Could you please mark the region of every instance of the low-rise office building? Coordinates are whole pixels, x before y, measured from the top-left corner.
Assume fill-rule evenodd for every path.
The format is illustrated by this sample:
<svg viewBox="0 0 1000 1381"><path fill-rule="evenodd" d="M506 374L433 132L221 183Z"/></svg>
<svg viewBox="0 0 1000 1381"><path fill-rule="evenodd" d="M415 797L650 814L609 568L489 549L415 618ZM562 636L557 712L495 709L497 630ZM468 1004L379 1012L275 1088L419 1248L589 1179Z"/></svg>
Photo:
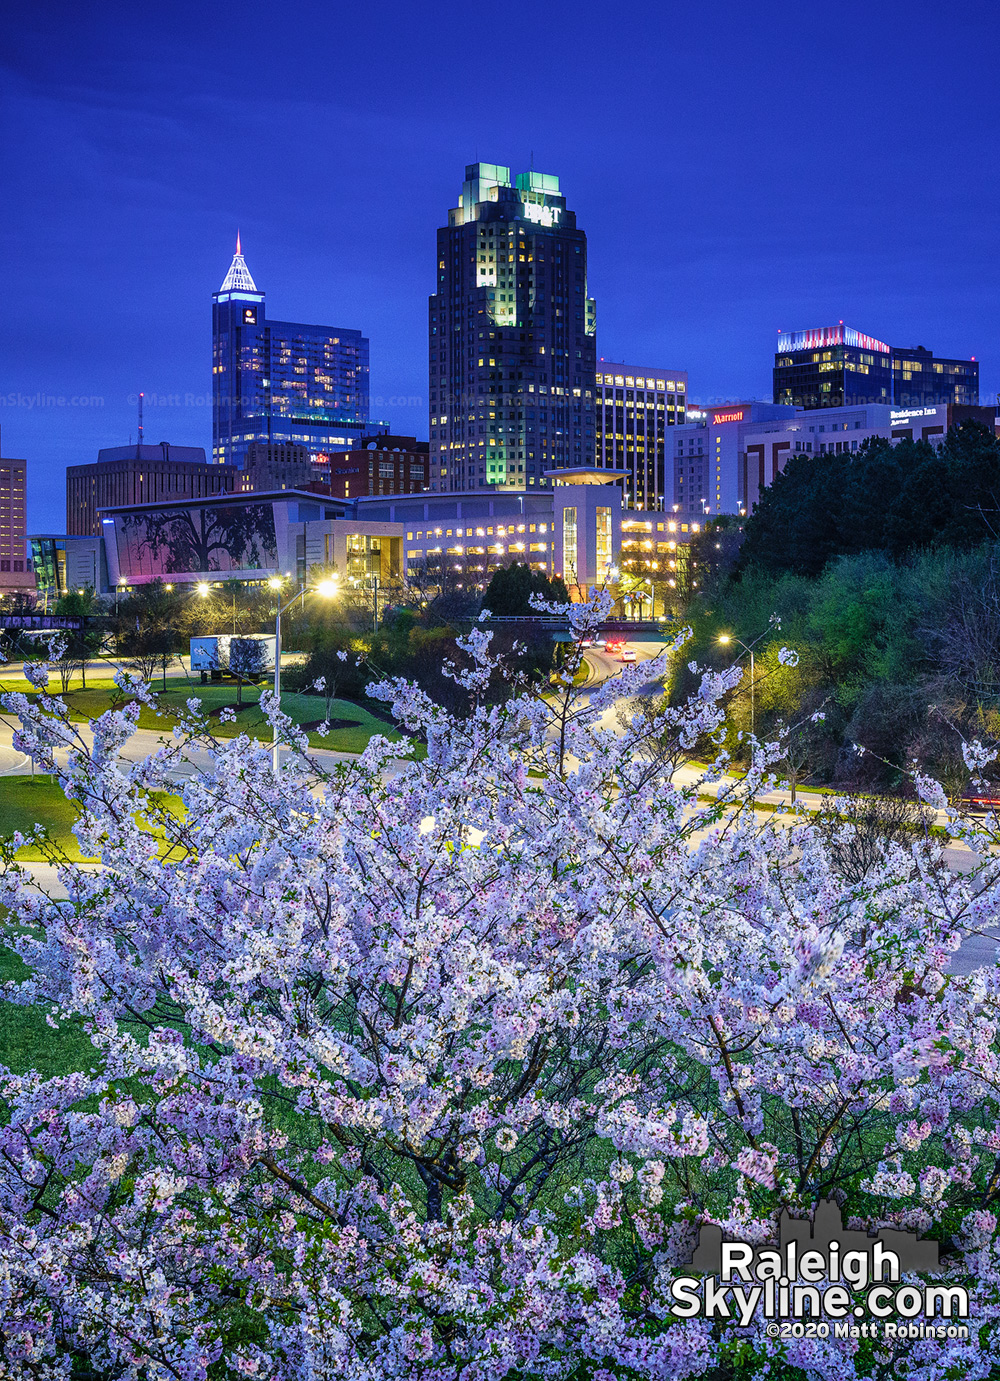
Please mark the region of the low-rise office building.
<svg viewBox="0 0 1000 1381"><path fill-rule="evenodd" d="M548 472L550 488L524 491L374 495L351 501L307 490L222 495L205 500L117 506L100 512L103 539L44 535L31 539L52 593L90 586L104 593L157 580L190 587L201 581L263 582L278 574L306 585L312 569L334 567L348 579L377 578L382 586L418 580L423 585L447 581L483 587L495 567L519 560L564 580L578 599L617 569L627 515L621 507L620 474L592 467Z"/></svg>
<svg viewBox="0 0 1000 1381"><path fill-rule="evenodd" d="M162 500L201 499L232 491L239 487L240 476L235 469L209 463L202 448L173 446L166 441L155 444L140 444L99 449L97 461L66 467L66 532L74 536L100 536L99 511L105 507L156 502Z"/></svg>
<svg viewBox="0 0 1000 1381"><path fill-rule="evenodd" d="M429 581L449 578L479 586L487 583L493 569L520 560L551 576L559 574L577 598L583 598L589 586L602 583L617 560L621 537L622 494L617 482L622 475L592 467L545 471L551 489L397 496L387 501L360 500L354 508L359 518L380 517L399 523L405 534L405 553L408 578Z"/></svg>
<svg viewBox="0 0 1000 1381"><path fill-rule="evenodd" d="M356 521L345 502L307 490L284 490L260 493L226 495L207 502L183 504L162 503L111 508L101 513L109 588L138 585L159 579L172 584L192 586L202 581L260 583L279 575L305 583L310 567L335 567L346 574L379 574L386 583L401 576L401 536L396 526L375 520Z"/></svg>
<svg viewBox="0 0 1000 1381"><path fill-rule="evenodd" d="M430 443L418 441L415 437L380 433L361 438L355 448L331 454L325 471L330 494L346 499L393 494L416 494L428 489L430 457Z"/></svg>
<svg viewBox="0 0 1000 1381"><path fill-rule="evenodd" d="M102 593L108 592L110 588L103 537L88 534L38 534L27 538L38 598L48 604L71 592L90 589Z"/></svg>

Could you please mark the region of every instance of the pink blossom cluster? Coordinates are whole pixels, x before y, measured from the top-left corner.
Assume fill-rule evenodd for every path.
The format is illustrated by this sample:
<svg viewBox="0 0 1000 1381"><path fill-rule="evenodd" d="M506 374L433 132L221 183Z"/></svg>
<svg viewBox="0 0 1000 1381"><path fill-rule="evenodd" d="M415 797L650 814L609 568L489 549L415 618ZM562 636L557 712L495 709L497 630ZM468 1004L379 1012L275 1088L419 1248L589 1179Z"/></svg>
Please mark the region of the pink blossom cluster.
<svg viewBox="0 0 1000 1381"><path fill-rule="evenodd" d="M276 778L267 749L245 738L214 742L195 702L187 726L138 764L120 755L137 724L138 702L107 712L87 733L56 698L6 697L21 723L17 741L83 805L77 834L100 868L60 864L68 900L49 900L6 849L0 891L28 976L3 995L87 1031L94 1050L87 1070L57 1078L0 1068L0 1375L21 1381L93 1375L149 1381L242 1377L360 1381L489 1381L748 1376L990 1378L1000 1366L998 970L992 964L960 978L949 970L962 933L989 930L1000 890L991 822L951 824L982 861L971 875L949 873L935 839L888 846L862 883L847 883L807 813L781 821L753 810L781 750L762 744L745 779L726 775L724 703L740 672L705 673L697 696L677 708L643 690L668 672L684 641L587 695L520 691L502 706L475 702L490 665L489 634L477 630L464 645L472 713L455 719L407 683L381 687L399 722L427 743L426 757L377 737L357 759L324 770L272 702L269 712L293 751ZM806 1215L821 1197L838 1199L850 1227L904 1226L942 1241L942 1276L970 1289L972 1341L770 1339L762 1327L673 1316L670 1289L706 1223L758 1244L773 1240L781 1210ZM600 598L571 614L580 638L604 616ZM180 791L181 814L157 805L162 790Z"/></svg>

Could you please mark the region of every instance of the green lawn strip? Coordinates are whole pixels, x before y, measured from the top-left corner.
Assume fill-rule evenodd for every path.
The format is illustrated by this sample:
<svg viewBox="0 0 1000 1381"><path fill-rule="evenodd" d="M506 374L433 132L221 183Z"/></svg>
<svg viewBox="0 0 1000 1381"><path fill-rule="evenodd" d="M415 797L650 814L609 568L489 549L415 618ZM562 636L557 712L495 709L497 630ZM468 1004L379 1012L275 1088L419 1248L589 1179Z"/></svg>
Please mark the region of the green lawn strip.
<svg viewBox="0 0 1000 1381"><path fill-rule="evenodd" d="M218 738L233 738L243 733L263 741L270 740L272 730L258 707L261 688L244 687L242 697L245 708L238 711L233 722L220 721L217 712L224 706L236 706L237 688L232 684L171 683L168 678L168 691L156 691L160 714L145 705L141 706L138 728L170 733L180 716L186 716L188 700L197 699L209 715L212 731ZM329 718L356 721L356 725L332 729L325 737L311 730L307 736L311 747L358 753L364 750L373 734L383 734L393 742L402 737L394 727L355 702L337 699L332 702ZM116 689L112 680L103 680L88 684L87 690L73 689L62 695L57 686L52 689L68 704L73 722L88 722L110 708ZM284 691L281 698L282 709L297 724L307 724L325 720L326 703L323 697Z"/></svg>
<svg viewBox="0 0 1000 1381"><path fill-rule="evenodd" d="M34 776L16 775L0 777L0 837L8 838L16 832L31 833L37 825L46 830L50 844L72 862L87 861L72 830L79 814L78 803L66 797L61 788L47 775L38 774ZM176 818L181 818L183 805L179 797L163 792L152 793L154 820L145 819L144 824L150 833L162 840L161 853L165 853L168 847L162 830L155 825L156 809L163 809ZM17 853L18 862L46 861L52 855L42 845L25 845Z"/></svg>

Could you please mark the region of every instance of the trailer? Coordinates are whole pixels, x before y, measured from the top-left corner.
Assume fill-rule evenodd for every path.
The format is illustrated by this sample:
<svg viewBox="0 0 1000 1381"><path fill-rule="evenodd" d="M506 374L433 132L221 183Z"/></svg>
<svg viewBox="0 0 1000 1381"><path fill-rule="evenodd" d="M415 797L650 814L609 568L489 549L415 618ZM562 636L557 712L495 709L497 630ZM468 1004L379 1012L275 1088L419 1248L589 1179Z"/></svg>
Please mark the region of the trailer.
<svg viewBox="0 0 1000 1381"><path fill-rule="evenodd" d="M228 672L230 646L233 641L258 641L266 646L265 669L274 670L276 643L275 634L218 634L190 638L190 665L192 672L201 671L204 680L210 672L218 678Z"/></svg>

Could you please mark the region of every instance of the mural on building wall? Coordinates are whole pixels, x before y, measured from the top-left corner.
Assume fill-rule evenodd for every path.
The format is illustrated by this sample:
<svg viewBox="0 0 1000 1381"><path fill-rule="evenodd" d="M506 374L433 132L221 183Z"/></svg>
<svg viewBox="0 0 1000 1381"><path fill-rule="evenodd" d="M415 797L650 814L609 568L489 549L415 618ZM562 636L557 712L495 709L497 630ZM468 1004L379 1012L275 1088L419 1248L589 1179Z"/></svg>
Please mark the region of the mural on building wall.
<svg viewBox="0 0 1000 1381"><path fill-rule="evenodd" d="M227 572L277 568L278 561L274 514L271 504L247 504L192 507L116 515L115 526L120 569L125 577L134 579L205 572Z"/></svg>

